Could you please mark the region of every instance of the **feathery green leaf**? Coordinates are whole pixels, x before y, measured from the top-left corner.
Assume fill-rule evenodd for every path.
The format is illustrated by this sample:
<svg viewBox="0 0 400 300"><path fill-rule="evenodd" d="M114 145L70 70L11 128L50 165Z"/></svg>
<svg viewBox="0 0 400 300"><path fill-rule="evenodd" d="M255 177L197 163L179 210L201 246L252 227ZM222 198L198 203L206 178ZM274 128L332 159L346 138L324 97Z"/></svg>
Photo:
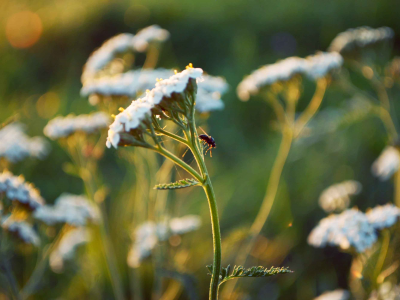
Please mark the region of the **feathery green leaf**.
<svg viewBox="0 0 400 300"><path fill-rule="evenodd" d="M198 185L200 184L197 180L193 179L183 179L185 180L180 180L176 182L165 184L159 184L154 187L154 189L163 190L178 189L185 188Z"/></svg>

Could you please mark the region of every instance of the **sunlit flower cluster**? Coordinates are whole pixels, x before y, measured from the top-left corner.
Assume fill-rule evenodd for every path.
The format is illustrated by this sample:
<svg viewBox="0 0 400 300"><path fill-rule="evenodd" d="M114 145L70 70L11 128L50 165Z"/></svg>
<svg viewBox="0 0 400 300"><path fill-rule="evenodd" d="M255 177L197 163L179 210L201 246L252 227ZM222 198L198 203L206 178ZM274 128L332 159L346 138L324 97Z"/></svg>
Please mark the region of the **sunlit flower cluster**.
<svg viewBox="0 0 400 300"><path fill-rule="evenodd" d="M329 47L329 51L333 51L342 53L345 52L350 51L358 47L363 47L385 41L392 39L394 37L394 33L392 29L388 27L382 27L375 29L366 26L347 30L343 32L338 34L331 43Z"/></svg>
<svg viewBox="0 0 400 300"><path fill-rule="evenodd" d="M126 52L130 50L133 51L142 52L147 50L149 44L153 42L163 42L169 38L169 32L166 30L161 28L157 25L153 25L139 31L136 35L125 33L117 35L104 42L102 46L91 54L84 67L81 80L84 85L87 80L93 79L96 75L102 69L115 58L117 54Z"/></svg>
<svg viewBox="0 0 400 300"><path fill-rule="evenodd" d="M82 83L91 78L95 76L95 74L107 65L116 55L116 54L124 52L128 50L132 47L132 40L134 36L133 34L124 33L115 36L104 42L100 48L93 52L87 61L84 67L81 79Z"/></svg>
<svg viewBox="0 0 400 300"><path fill-rule="evenodd" d="M387 146L382 152L375 162L373 163L372 167L372 171L373 175L377 177L383 181L388 179L399 169L400 161L400 153L396 148L392 146Z"/></svg>
<svg viewBox="0 0 400 300"><path fill-rule="evenodd" d="M338 184L333 185L324 190L321 194L319 199L319 203L322 209L327 212L339 211L343 211L345 209L349 207L350 201L350 196L358 194L361 190L361 185L358 181L348 180L350 181L345 181Z"/></svg>
<svg viewBox="0 0 400 300"><path fill-rule="evenodd" d="M185 91L190 79L198 79L203 73L202 69L188 67L187 69L170 77L169 79L158 81L155 86L151 91L148 91L144 97L132 102L133 103L116 116L114 121L110 126L108 133L107 144L107 148L113 147L117 148L120 141L121 140L120 133L127 132L138 128L147 117L151 115L153 109L156 109L163 99L170 99L173 94L179 94Z"/></svg>
<svg viewBox="0 0 400 300"><path fill-rule="evenodd" d="M76 132L83 132L89 134L94 133L108 126L110 122L110 117L106 114L102 112L95 112L97 113L79 115L77 116L71 114L65 117L59 116L52 120L45 126L44 130L44 134L51 139L55 140L61 138L66 137Z"/></svg>
<svg viewBox="0 0 400 300"><path fill-rule="evenodd" d="M263 87L271 85L277 82L287 81L299 73L313 79L317 79L325 76L334 69L340 68L343 63L342 57L337 53L329 53L319 52L315 55L312 55L305 58L291 57L281 60L273 64L263 66L244 78L242 82L240 82L237 88L237 93L239 98L244 101L248 100L250 96L258 93Z"/></svg>
<svg viewBox="0 0 400 300"><path fill-rule="evenodd" d="M400 216L400 209L392 204L388 204L381 206L377 206L366 213L367 218L374 228L379 229L381 229L393 226L399 220Z"/></svg>
<svg viewBox="0 0 400 300"><path fill-rule="evenodd" d="M37 209L45 203L38 190L30 183L26 182L23 176L15 176L11 173L7 171L2 172L4 173L0 173L0 195L4 195L8 200L15 201L33 210Z"/></svg>
<svg viewBox="0 0 400 300"><path fill-rule="evenodd" d="M88 221L97 222L99 219L99 212L95 206L91 204L87 198L83 196L68 194L63 194L57 198L53 206L47 205L41 207L35 211L34 216L37 220L40 220L48 225L53 225L59 223L66 223L75 226L82 226L86 225Z"/></svg>
<svg viewBox="0 0 400 300"><path fill-rule="evenodd" d="M16 236L20 239L25 243L34 245L35 246L39 246L40 242L39 236L37 234L33 228L32 225L24 221L16 220L14 220L9 217L9 218L2 222L2 228L7 231L14 234Z"/></svg>
<svg viewBox="0 0 400 300"><path fill-rule="evenodd" d="M176 234L179 235L187 233L193 231L197 230L200 226L201 224L201 220L199 216L193 215L189 215L179 218L174 218L170 220L170 230L172 234Z"/></svg>
<svg viewBox="0 0 400 300"><path fill-rule="evenodd" d="M331 215L321 220L317 227L313 229L308 238L308 243L316 247L324 247L328 245L337 246L343 249L348 249L352 247L358 252L362 252L371 247L377 239L377 235L374 227L369 221L366 215L356 209L349 209L337 215Z"/></svg>
<svg viewBox="0 0 400 300"><path fill-rule="evenodd" d="M138 70L134 70L108 77L102 77L91 80L84 84L81 90L81 96L88 96L92 94L98 94L108 96L112 95L115 96L124 96L133 97L142 94L148 89L152 89L159 78L167 78L173 75L173 71L166 69L157 69L153 70L149 69L142 69Z"/></svg>
<svg viewBox="0 0 400 300"><path fill-rule="evenodd" d="M150 43L155 42L162 42L166 41L169 37L170 35L168 31L164 29L157 25L152 25L150 26L145 28L137 32L137 33L132 39L132 45L133 49L139 52L143 52L146 51Z"/></svg>
<svg viewBox="0 0 400 300"><path fill-rule="evenodd" d="M322 294L318 297L313 300L346 300L350 299L350 294L348 291L339 289L338 290L330 291L331 292L326 292Z"/></svg>
<svg viewBox="0 0 400 300"><path fill-rule="evenodd" d="M18 162L22 160L27 157L36 157L42 159L48 154L49 150L49 146L47 142L41 137L37 137L31 138L25 134L23 125L19 123L11 123L0 130L0 158L3 157L9 161L13 163Z"/></svg>
<svg viewBox="0 0 400 300"><path fill-rule="evenodd" d="M164 241L168 239L170 235L181 235L198 229L201 225L201 221L199 217L194 215L189 215L179 218L174 218L170 220L169 225L162 223L155 223L150 221L143 224L136 229L133 237L134 243L131 248L128 255L128 265L133 268L138 267L142 260L150 256L152 251L160 241Z"/></svg>
<svg viewBox="0 0 400 300"><path fill-rule="evenodd" d="M65 262L74 258L76 250L79 246L88 242L91 238L91 234L89 229L83 227L79 227L70 230L64 234L62 238L55 249L51 253L49 259L49 263L52 270L59 273L63 270Z"/></svg>

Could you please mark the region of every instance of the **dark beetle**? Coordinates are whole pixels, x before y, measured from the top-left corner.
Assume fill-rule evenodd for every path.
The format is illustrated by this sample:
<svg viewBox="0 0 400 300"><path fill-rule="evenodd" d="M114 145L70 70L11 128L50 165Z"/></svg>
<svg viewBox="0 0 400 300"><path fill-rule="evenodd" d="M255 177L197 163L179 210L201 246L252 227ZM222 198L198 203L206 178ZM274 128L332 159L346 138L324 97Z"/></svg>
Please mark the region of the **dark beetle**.
<svg viewBox="0 0 400 300"><path fill-rule="evenodd" d="M205 133L198 136L201 141L202 139L203 144L208 146L207 151L206 149L205 155L210 149L210 155L212 158L212 148L216 148L216 143L213 137L208 135L201 127L199 128Z"/></svg>

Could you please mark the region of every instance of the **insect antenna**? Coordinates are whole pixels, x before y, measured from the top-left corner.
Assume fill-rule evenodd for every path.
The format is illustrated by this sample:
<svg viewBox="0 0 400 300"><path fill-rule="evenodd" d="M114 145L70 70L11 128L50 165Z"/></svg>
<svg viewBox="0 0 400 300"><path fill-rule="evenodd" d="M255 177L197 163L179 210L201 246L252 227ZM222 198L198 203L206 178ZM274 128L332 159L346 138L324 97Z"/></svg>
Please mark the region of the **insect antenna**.
<svg viewBox="0 0 400 300"><path fill-rule="evenodd" d="M199 127L203 132L205 134L208 136L208 134L202 129L203 128L199 126Z"/></svg>

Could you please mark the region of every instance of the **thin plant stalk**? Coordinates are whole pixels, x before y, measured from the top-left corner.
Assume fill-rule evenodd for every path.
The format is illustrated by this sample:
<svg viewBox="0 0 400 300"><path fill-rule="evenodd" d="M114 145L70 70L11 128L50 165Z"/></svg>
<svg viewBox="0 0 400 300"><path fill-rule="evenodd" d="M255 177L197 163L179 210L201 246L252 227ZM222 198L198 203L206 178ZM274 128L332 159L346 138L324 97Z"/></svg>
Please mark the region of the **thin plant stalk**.
<svg viewBox="0 0 400 300"><path fill-rule="evenodd" d="M12 271L11 267L7 258L5 258L2 263L2 269L4 272L5 277L6 277L9 284L9 288L13 299L18 300L22 300L22 298L19 292L17 281Z"/></svg>
<svg viewBox="0 0 400 300"><path fill-rule="evenodd" d="M256 242L257 238L265 224L268 218L276 198L284 166L285 166L294 138L298 137L302 130L312 118L318 110L324 97L327 85L327 80L324 78L318 80L315 92L309 104L296 121L294 120L295 116L295 105L298 95L294 95L293 99L288 99L286 113L276 98L270 94L267 100L272 106L276 114L282 130L282 139L279 147L277 156L272 167L265 195L257 215L249 231L249 240L245 242L243 248L238 251L238 255L235 262L236 265L244 265ZM237 281L234 281L224 289L224 298L228 299L231 297Z"/></svg>

